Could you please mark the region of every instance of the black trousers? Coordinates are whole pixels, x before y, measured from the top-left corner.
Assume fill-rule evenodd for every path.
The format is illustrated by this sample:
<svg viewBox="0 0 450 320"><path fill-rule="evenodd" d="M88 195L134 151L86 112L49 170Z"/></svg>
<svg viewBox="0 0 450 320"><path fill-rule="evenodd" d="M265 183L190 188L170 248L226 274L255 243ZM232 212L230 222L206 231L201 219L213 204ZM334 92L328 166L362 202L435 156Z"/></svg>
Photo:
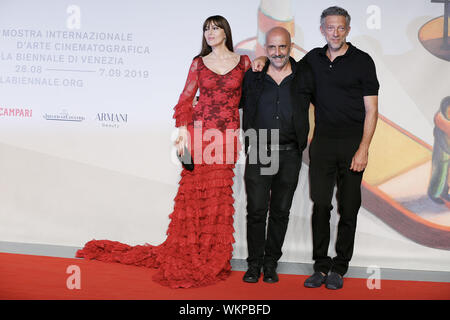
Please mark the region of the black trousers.
<svg viewBox="0 0 450 320"><path fill-rule="evenodd" d="M361 135L350 137L315 136L310 146L310 194L313 202L312 225L314 270L327 273L331 270L343 275L347 272L349 262L353 254L354 242L357 220L357 216L361 203L361 183L363 172L355 172L350 170L351 161L361 141ZM332 259L328 256L328 250L330 239L330 213L333 208L331 204L335 184L337 187L337 197L339 220L337 231L337 238L335 246L337 256Z"/></svg>
<svg viewBox="0 0 450 320"><path fill-rule="evenodd" d="M247 261L249 266L271 266L276 267L278 261L282 255L282 247L286 233L293 196L297 186L301 164L301 154L299 150L285 150L279 152L279 167L276 173L269 175L262 175L260 169L269 166L258 163L254 164L249 164L249 156L247 159L244 177L245 185L247 196L247 234L248 256ZM269 215L267 226L267 236L266 233L266 223L268 211Z"/></svg>

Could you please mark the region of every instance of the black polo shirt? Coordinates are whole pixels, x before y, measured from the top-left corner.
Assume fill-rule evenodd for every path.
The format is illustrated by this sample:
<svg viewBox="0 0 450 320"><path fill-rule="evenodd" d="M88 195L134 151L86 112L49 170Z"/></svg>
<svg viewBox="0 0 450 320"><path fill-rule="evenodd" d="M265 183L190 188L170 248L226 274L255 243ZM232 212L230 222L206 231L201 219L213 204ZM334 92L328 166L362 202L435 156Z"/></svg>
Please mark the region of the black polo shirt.
<svg viewBox="0 0 450 320"><path fill-rule="evenodd" d="M265 76L263 83L263 90L258 102L254 125L255 129L267 129L268 139L268 143L271 143L270 138L270 131L273 129L279 129L279 144L285 144L296 143L297 139L293 121L293 112L291 89L296 68L296 64L291 62L292 73L284 78L279 86L267 73Z"/></svg>
<svg viewBox="0 0 450 320"><path fill-rule="evenodd" d="M304 58L309 63L312 68L316 83L314 96L311 102L315 105L315 123L316 131L332 133L341 132L362 133L365 119L365 109L363 97L368 96L378 95L379 85L376 74L375 65L371 57L348 42L349 47L345 54L336 58L332 63L326 54L329 45L326 45L322 48L316 48L310 51Z"/></svg>

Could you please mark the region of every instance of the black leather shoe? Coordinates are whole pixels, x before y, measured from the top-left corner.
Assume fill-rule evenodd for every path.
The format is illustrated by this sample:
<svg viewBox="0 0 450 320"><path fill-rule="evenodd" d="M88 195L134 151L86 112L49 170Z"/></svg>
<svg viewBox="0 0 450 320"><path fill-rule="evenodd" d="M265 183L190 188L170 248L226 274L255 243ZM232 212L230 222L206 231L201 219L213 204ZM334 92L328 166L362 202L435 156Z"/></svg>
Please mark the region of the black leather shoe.
<svg viewBox="0 0 450 320"><path fill-rule="evenodd" d="M325 283L327 279L327 275L323 275L322 273L317 271L318 272L314 272L313 275L306 279L304 283L304 286L310 288L316 288L320 287L323 283Z"/></svg>
<svg viewBox="0 0 450 320"><path fill-rule="evenodd" d="M254 283L258 282L261 272L261 268L259 267L254 266L250 266L245 274L244 273L243 281L249 283Z"/></svg>
<svg viewBox="0 0 450 320"><path fill-rule="evenodd" d="M336 289L341 289L343 286L343 277L337 273L335 272L330 272L330 273L327 278L325 284L327 289L338 290Z"/></svg>
<svg viewBox="0 0 450 320"><path fill-rule="evenodd" d="M275 267L264 267L264 272L263 281L267 283L275 283L279 281L279 278Z"/></svg>

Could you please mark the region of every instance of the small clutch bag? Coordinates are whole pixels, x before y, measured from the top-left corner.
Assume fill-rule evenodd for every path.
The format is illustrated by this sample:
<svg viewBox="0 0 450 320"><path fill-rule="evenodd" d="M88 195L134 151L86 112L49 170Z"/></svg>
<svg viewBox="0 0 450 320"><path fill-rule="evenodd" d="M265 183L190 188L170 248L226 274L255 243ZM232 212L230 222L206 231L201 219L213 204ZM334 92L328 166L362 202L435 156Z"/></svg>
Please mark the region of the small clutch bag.
<svg viewBox="0 0 450 320"><path fill-rule="evenodd" d="M192 157L189 151L185 146L184 148L184 154L182 157L177 151L177 156L180 161L185 169L189 171L193 171L194 169L194 165Z"/></svg>

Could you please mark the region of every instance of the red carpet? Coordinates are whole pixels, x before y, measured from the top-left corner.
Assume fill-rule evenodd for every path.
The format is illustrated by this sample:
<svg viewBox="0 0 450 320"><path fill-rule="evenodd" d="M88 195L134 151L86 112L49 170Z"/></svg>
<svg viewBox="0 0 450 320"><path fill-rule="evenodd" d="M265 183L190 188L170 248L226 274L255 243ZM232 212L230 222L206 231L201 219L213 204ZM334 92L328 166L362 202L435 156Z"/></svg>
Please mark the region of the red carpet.
<svg viewBox="0 0 450 320"><path fill-rule="evenodd" d="M396 299L408 300L412 299L429 300L450 300L450 283L407 281L381 280L381 289L369 290L366 285L367 279L346 278L343 289L336 291L329 290L323 287L316 289L309 289L302 287L306 276L280 274L280 282L276 284L267 284L261 281L256 284L249 284L242 282L243 272L233 272L230 278L214 286L192 289L170 289L152 282L151 277L155 270L139 267L85 260L14 254L0 253L0 299L5 300L15 299L22 300L47 299L51 300L72 299L126 299L139 300L143 299L162 300L313 300L349 299L354 300L387 300ZM67 267L71 265L78 265L81 271L81 289L69 290L66 285L66 281L71 274L66 273Z"/></svg>

